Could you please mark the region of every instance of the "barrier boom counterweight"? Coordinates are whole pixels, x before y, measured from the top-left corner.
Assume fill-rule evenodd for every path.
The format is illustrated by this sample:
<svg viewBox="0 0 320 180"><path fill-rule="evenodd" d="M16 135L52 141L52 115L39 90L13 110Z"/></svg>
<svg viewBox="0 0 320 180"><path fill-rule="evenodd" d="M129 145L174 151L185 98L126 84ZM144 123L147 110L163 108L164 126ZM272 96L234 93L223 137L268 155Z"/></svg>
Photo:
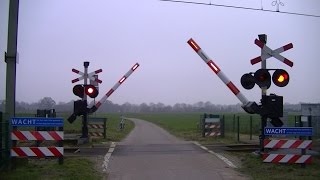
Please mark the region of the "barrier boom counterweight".
<svg viewBox="0 0 320 180"><path fill-rule="evenodd" d="M89 111L94 112L105 102L118 87L139 67L139 65L140 64L136 63L117 83L98 101L91 109L91 110Z"/></svg>
<svg viewBox="0 0 320 180"><path fill-rule="evenodd" d="M217 75L224 83L233 93L241 102L244 105L248 104L249 102L247 99L239 90L228 78L221 70L206 54L195 41L191 38L192 39L188 40L188 43L195 51L204 61Z"/></svg>

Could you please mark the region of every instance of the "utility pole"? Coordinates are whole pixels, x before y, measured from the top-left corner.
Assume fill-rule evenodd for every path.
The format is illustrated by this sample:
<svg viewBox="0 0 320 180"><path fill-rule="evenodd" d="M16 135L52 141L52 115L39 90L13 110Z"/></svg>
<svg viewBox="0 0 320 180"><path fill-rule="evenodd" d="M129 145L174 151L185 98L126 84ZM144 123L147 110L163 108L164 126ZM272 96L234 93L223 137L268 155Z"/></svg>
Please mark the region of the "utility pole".
<svg viewBox="0 0 320 180"><path fill-rule="evenodd" d="M264 131L265 126L266 128L267 122L267 117L262 115L261 116L261 134L259 140L260 138L260 153L262 154L264 151L264 147L263 142L265 138ZM261 69L266 69L266 59L264 59L262 58L266 56L266 52L262 49L261 50L261 59L262 57L261 65ZM267 87L261 87L261 101L263 106L265 102L264 100L267 93ZM261 42L265 44L267 43L267 35L265 34L262 34L258 35L258 37Z"/></svg>
<svg viewBox="0 0 320 180"><path fill-rule="evenodd" d="M16 76L16 70L17 48L17 43L18 21L18 16L19 0L10 0L9 13L8 34L7 48L7 52L5 54L5 62L7 63L6 84L6 107L5 111L7 115L7 116L12 117L15 115L15 106Z"/></svg>
<svg viewBox="0 0 320 180"><path fill-rule="evenodd" d="M5 62L7 63L6 84L6 94L5 117L5 125L7 129L5 141L6 156L9 157L9 134L10 124L9 122L11 118L15 116L15 103L16 81L16 72L17 50L17 41L18 23L19 1L20 0L10 0L9 7L9 11L8 32L7 47L7 51L5 54Z"/></svg>

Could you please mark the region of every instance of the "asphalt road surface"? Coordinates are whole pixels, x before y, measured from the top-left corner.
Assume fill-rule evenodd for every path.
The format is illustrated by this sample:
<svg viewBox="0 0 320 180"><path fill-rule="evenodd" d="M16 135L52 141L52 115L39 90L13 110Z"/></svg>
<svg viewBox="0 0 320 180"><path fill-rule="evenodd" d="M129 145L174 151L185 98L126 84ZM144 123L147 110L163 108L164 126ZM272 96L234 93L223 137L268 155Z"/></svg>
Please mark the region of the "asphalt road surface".
<svg viewBox="0 0 320 180"><path fill-rule="evenodd" d="M127 138L117 144L113 152L108 165L108 180L181 180L204 180L208 179L221 180L235 180L250 179L229 166L223 161L214 155L202 149L198 146L192 143L181 140L171 135L161 128L151 123L142 120L132 119L135 124L134 130L129 134Z"/></svg>

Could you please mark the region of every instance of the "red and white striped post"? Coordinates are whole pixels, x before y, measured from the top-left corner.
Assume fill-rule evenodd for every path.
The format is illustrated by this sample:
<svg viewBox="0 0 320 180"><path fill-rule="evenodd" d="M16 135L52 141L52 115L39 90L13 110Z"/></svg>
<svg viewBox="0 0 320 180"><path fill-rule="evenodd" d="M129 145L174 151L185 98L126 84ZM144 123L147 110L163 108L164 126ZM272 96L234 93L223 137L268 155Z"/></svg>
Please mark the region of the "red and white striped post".
<svg viewBox="0 0 320 180"><path fill-rule="evenodd" d="M233 83L229 79L217 65L217 64L214 63L212 59L207 56L206 54L195 41L191 38L189 41L188 39L188 43L195 51L204 61L210 68L213 72L217 74L217 75L223 82L233 93L241 102L244 105L248 104L249 102L247 99Z"/></svg>

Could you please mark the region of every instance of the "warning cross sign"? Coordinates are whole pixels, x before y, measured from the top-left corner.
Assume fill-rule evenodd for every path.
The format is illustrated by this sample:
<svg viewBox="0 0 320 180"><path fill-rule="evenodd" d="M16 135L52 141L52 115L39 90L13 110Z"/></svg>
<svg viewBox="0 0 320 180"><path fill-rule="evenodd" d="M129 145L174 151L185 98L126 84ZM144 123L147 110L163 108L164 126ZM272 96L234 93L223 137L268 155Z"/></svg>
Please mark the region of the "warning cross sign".
<svg viewBox="0 0 320 180"><path fill-rule="evenodd" d="M101 70L103 69L99 69L95 71L87 74L87 78L88 78L93 81L100 83L102 83L102 81L95 76L97 74L103 71ZM80 77L72 80L72 84L73 83L77 82L85 78L85 73L82 72L76 69L72 69L72 73L73 72L77 74L82 75Z"/></svg>
<svg viewBox="0 0 320 180"><path fill-rule="evenodd" d="M292 48L293 48L293 44L291 43L288 44L277 49L273 50L270 48L265 44L259 40L257 39L255 39L255 44L263 50L263 51L267 53L263 55L255 58L251 60L251 64L253 65L267 59L271 57L273 57L277 59L282 62L291 67L293 66L293 62L279 54Z"/></svg>

